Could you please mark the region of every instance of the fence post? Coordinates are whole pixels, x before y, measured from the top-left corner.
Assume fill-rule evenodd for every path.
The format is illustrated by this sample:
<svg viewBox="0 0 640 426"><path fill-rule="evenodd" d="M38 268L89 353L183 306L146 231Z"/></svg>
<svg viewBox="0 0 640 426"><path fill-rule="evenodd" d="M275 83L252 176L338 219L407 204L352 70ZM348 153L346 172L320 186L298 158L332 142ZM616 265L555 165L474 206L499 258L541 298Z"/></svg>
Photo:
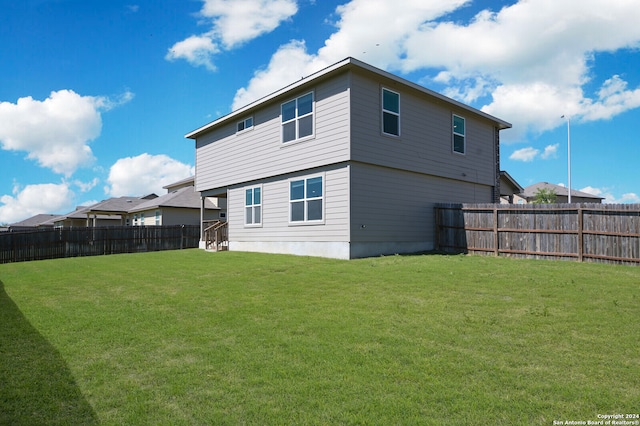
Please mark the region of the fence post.
<svg viewBox="0 0 640 426"><path fill-rule="evenodd" d="M578 243L578 261L583 263L584 243L584 235L583 230L584 232L583 219L583 209L580 205L577 210L578 220Z"/></svg>
<svg viewBox="0 0 640 426"><path fill-rule="evenodd" d="M499 244L498 223L498 209L495 205L493 209L494 219L493 217L494 227L493 231L494 233L494 253L497 258L499 255Z"/></svg>
<svg viewBox="0 0 640 426"><path fill-rule="evenodd" d="M435 209L435 228L436 226L435 233L435 245L434 249L439 252L440 246L440 210L438 206L436 204Z"/></svg>

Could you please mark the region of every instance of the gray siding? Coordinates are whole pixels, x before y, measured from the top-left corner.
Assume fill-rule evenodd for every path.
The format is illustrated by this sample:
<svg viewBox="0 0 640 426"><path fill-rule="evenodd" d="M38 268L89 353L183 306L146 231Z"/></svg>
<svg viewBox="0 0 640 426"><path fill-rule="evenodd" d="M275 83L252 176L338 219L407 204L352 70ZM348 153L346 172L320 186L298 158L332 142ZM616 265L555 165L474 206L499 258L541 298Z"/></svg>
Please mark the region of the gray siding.
<svg viewBox="0 0 640 426"><path fill-rule="evenodd" d="M392 81L375 80L363 74L354 72L352 76L351 98L352 122L352 160L423 173L493 186L496 179L495 172L494 124L488 120L434 98ZM400 94L400 113L401 133L400 137L383 136L381 132L381 90L383 86ZM466 119L466 155L452 152L452 117L454 113ZM454 198L448 201L459 201Z"/></svg>
<svg viewBox="0 0 640 426"><path fill-rule="evenodd" d="M267 104L239 119L254 115L254 128L239 134L235 134L237 120L231 120L198 138L196 142L196 191L205 191L239 183L251 181L348 160L349 156L349 73L346 72L331 79L305 87ZM283 144L281 140L280 108L282 103L309 92L313 90L315 101L315 138L308 140Z"/></svg>
<svg viewBox="0 0 640 426"><path fill-rule="evenodd" d="M349 242L349 165L341 164L322 168L268 179L230 188L228 192L228 206L229 240L247 242L273 242L296 241L323 242ZM324 224L312 225L289 225L289 180L293 178L299 178L316 176L324 174ZM262 227L245 226L244 222L245 214L245 189L262 184Z"/></svg>
<svg viewBox="0 0 640 426"><path fill-rule="evenodd" d="M491 186L457 181L430 175L353 162L351 166L351 243L364 242L426 242L432 244L434 240L434 203L454 201L476 203L491 202L492 190Z"/></svg>

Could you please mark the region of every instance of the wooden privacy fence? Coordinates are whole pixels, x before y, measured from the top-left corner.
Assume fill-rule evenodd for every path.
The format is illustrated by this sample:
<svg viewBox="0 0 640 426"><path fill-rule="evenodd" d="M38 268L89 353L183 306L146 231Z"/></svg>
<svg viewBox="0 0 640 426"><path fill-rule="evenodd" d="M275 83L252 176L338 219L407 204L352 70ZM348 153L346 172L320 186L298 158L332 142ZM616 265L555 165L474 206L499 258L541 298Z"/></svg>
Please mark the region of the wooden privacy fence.
<svg viewBox="0 0 640 426"><path fill-rule="evenodd" d="M84 256L181 249L198 247L200 236L200 227L196 225L177 225L175 226L145 226L93 227L82 227L62 228L28 231L6 232L0 233L0 263Z"/></svg>
<svg viewBox="0 0 640 426"><path fill-rule="evenodd" d="M485 204L435 204L436 235L436 249L447 252L475 252L524 257L564 259L617 263L640 264L640 204L539 204L517 205Z"/></svg>

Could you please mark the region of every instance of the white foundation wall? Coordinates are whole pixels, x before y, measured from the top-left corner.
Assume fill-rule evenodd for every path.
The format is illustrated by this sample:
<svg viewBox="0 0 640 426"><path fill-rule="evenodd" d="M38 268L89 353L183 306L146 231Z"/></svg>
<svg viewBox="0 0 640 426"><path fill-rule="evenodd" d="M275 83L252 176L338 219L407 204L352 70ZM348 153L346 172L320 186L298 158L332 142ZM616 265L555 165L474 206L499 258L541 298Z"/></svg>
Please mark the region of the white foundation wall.
<svg viewBox="0 0 640 426"><path fill-rule="evenodd" d="M270 242L246 242L230 241L229 248L232 251L259 252L263 253L288 254L303 256L310 256L349 260L350 258L350 246L348 242L316 242L294 241Z"/></svg>

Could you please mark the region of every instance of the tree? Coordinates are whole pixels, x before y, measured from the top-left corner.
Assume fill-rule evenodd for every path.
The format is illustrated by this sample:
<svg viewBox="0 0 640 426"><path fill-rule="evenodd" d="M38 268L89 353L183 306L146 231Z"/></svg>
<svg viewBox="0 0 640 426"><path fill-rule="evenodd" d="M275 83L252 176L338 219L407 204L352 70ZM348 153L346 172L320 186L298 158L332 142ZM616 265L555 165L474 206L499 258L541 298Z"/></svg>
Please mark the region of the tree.
<svg viewBox="0 0 640 426"><path fill-rule="evenodd" d="M531 202L534 204L551 204L556 203L557 195L553 189L543 188L538 188L535 194L535 199Z"/></svg>

